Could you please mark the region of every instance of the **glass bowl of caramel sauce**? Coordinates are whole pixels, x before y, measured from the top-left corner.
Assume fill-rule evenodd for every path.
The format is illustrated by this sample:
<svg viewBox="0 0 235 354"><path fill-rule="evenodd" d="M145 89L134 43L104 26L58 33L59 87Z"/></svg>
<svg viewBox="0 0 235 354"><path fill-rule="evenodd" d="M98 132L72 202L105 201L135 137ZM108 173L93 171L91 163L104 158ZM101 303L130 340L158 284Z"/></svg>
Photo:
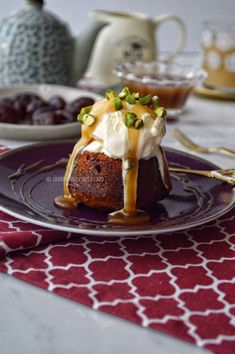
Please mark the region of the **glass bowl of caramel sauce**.
<svg viewBox="0 0 235 354"><path fill-rule="evenodd" d="M139 92L142 97L149 94L153 96L159 96L161 105L167 109L169 115L178 115L182 113L188 98L194 87L206 78L207 74L204 70L188 65L183 65L173 62L152 61L150 62L137 61L135 62L124 62L115 65L113 72L120 80L123 87L127 86L134 92Z"/></svg>

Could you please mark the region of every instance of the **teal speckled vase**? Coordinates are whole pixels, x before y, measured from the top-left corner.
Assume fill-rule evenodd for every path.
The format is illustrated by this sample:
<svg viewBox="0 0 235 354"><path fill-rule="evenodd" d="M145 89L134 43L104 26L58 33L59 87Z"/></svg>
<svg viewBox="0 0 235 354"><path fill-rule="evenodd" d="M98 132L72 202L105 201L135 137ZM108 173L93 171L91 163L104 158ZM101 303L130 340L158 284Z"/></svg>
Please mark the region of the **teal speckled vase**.
<svg viewBox="0 0 235 354"><path fill-rule="evenodd" d="M7 86L15 84L28 83L28 84L37 83L43 83L67 85L72 85L73 51L73 38L67 26L53 15L43 9L43 0L31 0L27 9L18 12L3 20L0 29L0 86Z"/></svg>

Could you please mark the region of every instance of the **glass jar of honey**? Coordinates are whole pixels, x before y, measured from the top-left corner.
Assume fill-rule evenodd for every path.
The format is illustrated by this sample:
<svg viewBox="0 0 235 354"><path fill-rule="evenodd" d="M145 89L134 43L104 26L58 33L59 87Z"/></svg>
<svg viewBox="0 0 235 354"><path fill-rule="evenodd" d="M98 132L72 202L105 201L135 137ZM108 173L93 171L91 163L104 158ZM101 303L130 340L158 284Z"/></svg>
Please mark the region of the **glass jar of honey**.
<svg viewBox="0 0 235 354"><path fill-rule="evenodd" d="M128 62L117 64L114 69L114 74L121 80L121 84L130 88L134 92L138 92L143 96L150 94L154 96L159 96L162 107L163 105L167 110L170 115L176 115L180 114L185 106L187 100L195 85L206 77L205 71L188 65L182 65L173 62L167 63L159 61L147 62L139 62Z"/></svg>

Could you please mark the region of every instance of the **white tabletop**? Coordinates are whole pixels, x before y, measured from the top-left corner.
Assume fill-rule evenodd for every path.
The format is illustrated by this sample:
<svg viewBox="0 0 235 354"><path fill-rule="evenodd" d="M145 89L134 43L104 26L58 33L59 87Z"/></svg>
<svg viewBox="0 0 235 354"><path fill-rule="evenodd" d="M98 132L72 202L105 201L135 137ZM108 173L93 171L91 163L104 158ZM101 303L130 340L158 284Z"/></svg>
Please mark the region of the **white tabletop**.
<svg viewBox="0 0 235 354"><path fill-rule="evenodd" d="M132 323L88 308L84 306L35 287L4 274L0 274L1 289L0 294L0 354L37 354L41 353L50 354L134 354L173 354L178 353L183 354L206 353L206 351L181 341L173 337L149 329L145 329ZM188 103L186 112L180 117L180 121L174 124L168 124L166 137L164 141L165 145L184 150L180 144L172 137L172 128L179 127L199 143L216 146L223 145L235 149L235 103L203 99L198 97L191 97ZM235 167L235 159L216 155L201 156L223 167ZM5 144L11 147L16 147L30 142L5 141L0 140L0 144Z"/></svg>

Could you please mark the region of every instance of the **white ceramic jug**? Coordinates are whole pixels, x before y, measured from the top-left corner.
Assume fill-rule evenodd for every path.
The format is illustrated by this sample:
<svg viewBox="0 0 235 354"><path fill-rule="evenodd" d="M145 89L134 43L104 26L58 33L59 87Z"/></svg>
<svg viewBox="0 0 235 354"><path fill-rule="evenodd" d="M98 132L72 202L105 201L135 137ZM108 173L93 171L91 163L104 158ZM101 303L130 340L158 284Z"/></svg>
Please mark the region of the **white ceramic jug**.
<svg viewBox="0 0 235 354"><path fill-rule="evenodd" d="M186 33L186 27L182 19L176 15L168 14L161 15L155 18L151 18L143 14L137 13L111 12L98 10L93 11L89 14L95 21L107 23L99 33L94 44L86 76L87 77L106 84L111 84L115 83L117 79L113 76L112 72L114 64L121 61L154 60L157 58L157 40L156 36L157 30L161 24L167 21L176 21L179 26L181 31L175 48L167 60L174 58L177 53L182 50L185 43Z"/></svg>

